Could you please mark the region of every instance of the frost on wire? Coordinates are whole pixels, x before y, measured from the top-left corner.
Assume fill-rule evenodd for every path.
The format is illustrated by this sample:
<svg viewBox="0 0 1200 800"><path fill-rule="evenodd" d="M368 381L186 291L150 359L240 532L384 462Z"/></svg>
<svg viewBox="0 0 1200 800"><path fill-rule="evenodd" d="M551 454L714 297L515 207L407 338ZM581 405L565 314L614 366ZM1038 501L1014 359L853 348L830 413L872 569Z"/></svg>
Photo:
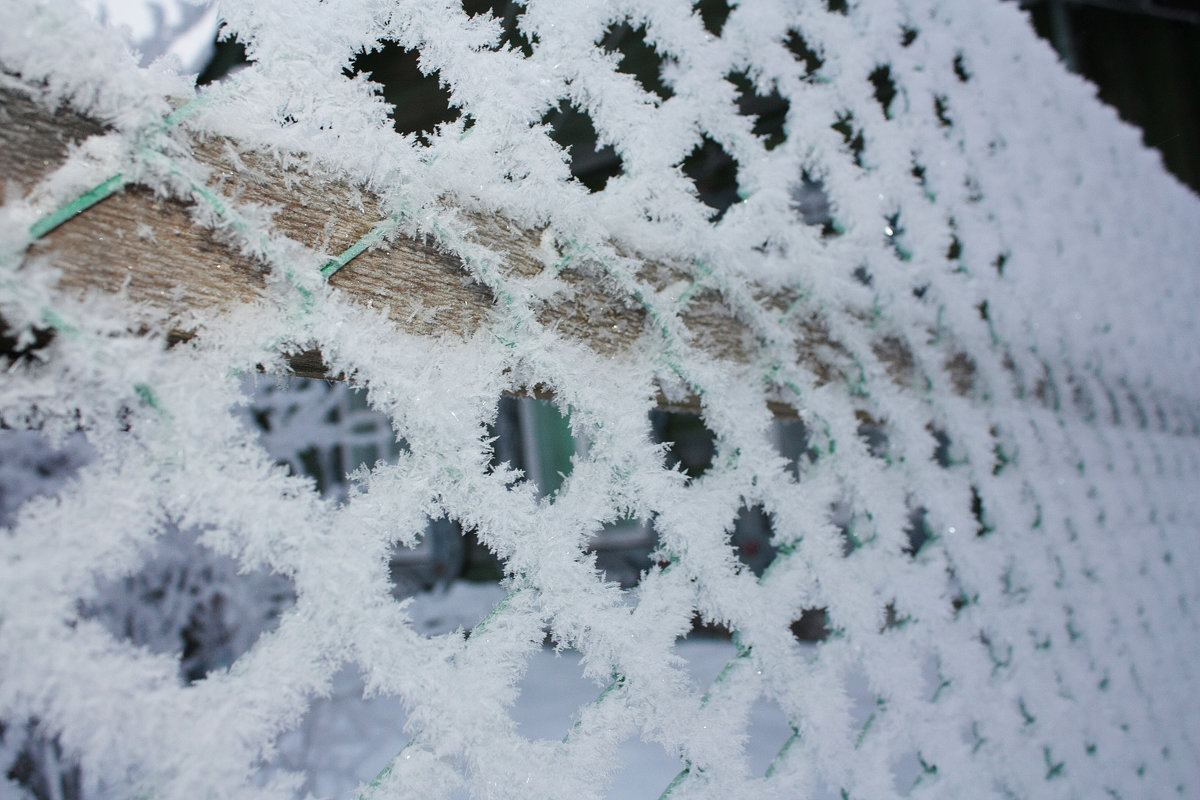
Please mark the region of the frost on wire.
<svg viewBox="0 0 1200 800"><path fill-rule="evenodd" d="M0 421L61 441L81 430L94 454L68 483L16 509L0 540L0 715L8 735L31 719L79 765L86 797L293 797L305 781L275 751L347 665L361 673L367 692L399 700L409 744L380 760L361 797L604 797L630 738L654 743L679 763L676 779L650 791L676 797L1193 797L1200 793L1197 665L1200 661L1198 333L1200 204L1081 79L1064 72L1016 4L978 0L874 0L860 3L529 0L502 13L453 2L266 0L220 3L224 34L244 43L250 66L199 92L205 103L179 130L158 135L178 170L164 170L139 147L193 85L160 62L143 67L114 34L65 1L9 0L0 36L4 82L38 87L42 103L67 103L111 126L25 197L10 191L0 219L0 316L22 342L51 323L55 339L0 380ZM228 135L258 153L296 153L381 195L396 236L430 236L498 299L485 328L468 340L413 337L332 289L319 272L329 258L276 235L263 208L196 206L196 220L271 264L265 303L196 318L197 339L170 349L114 298L67 296L28 247L36 220L120 171L165 194L187 194L187 133ZM243 411L255 369L283 372L285 352L315 347L389 418L401 447L395 460L358 473L347 497L329 500L269 457ZM200 549L224 560L226 580L267 574L288 603L231 665L189 682L176 655L141 646L103 622L103 587ZM388 552L420 541L429 517L454 519L502 560L504 597L474 630L426 635L389 591ZM551 395L585 449L550 497L493 457L488 431L502 394L534 386ZM525 669L546 638L577 653L595 692L558 740L523 737L510 714ZM644 308L647 323L633 353L603 357L538 320L565 294L569 272L603 285L614 303ZM448 97L447 114L421 132L397 133L398 113L355 60L386 47L408 52ZM716 446L711 468L695 478L667 466L648 417L658 394L697 397ZM659 534L655 562L631 589L606 581L587 545L602 526L624 519L650 520ZM737 364L708 357L681 316L698 291L715 292L751 333ZM541 232L546 269L529 276L473 238L467 210ZM697 619L733 632L734 656L711 684L695 684L677 650ZM745 754L749 711L759 699L778 707L790 727L766 769L751 770ZM747 509L769 518L776 557L761 571L739 561L729 533ZM799 458L781 454L772 413L799 418L809 439ZM813 649L796 641L794 623L821 608L830 634ZM666 262L688 277L663 289L641 267ZM589 142L562 147L561 120L580 126Z"/></svg>

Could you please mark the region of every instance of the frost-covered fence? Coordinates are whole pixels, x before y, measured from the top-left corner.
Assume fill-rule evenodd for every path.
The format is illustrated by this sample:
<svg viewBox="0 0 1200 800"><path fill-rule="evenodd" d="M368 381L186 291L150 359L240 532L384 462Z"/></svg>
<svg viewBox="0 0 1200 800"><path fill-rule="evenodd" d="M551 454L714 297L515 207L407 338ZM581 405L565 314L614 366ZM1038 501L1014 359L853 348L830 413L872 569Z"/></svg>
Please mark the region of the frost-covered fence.
<svg viewBox="0 0 1200 800"><path fill-rule="evenodd" d="M361 796L603 796L627 739L656 743L679 768L654 796L1192 796L1200 789L1196 663L1200 664L1196 318L1200 204L1035 36L1015 3L955 1L530 3L267 0L221 7L254 64L204 91L160 65L142 69L113 35L60 3L17 0L0 35L7 171L0 231L0 313L9 331L0 420L54 438L82 431L97 454L55 497L27 501L0 542L0 712L7 731L33 720L77 763L84 793L102 797L288 797L305 782L275 745L302 726L344 666L405 709L407 744L380 759ZM205 550L286 582L294 603L231 665L189 682L177 654L136 646L95 608L105 583L144 573L182 531ZM335 503L274 464L244 420L245 374L287 371L289 355L311 351L366 394L405 444L396 461L357 472L349 497ZM505 567L504 597L472 631L427 635L392 595L386 563L392 545L417 543L431 517L450 517L495 553ZM550 396L586 448L550 497L493 456L488 428L502 394L522 390ZM545 639L576 654L596 693L555 738L524 736L513 717L522 675ZM446 89L448 111L436 126L403 136L358 57L390 48L409 54ZM710 468L691 476L667 467L647 417L660 401L695 404L717 444ZM655 562L632 589L605 580L587 543L618 520L651 520L659 538ZM694 681L680 646L696 619L730 631L735 650L711 683ZM777 555L764 570L742 560L729 540L737 518L768 518ZM770 705L788 724L761 770L746 757L752 708ZM806 446L780 450L774 414L799 418ZM792 631L820 610L831 633L813 649ZM595 134L564 151L556 139L567 116Z"/></svg>
<svg viewBox="0 0 1200 800"><path fill-rule="evenodd" d="M470 336L479 331L496 299L488 286L469 280L461 257L437 247L435 238L384 237L394 226L381 210L379 195L327 171L314 172L299 153L277 161L223 136L186 143L208 179L204 191L274 210L274 231L307 248L332 254L324 268L342 294L368 307L379 305L400 329L416 334ZM198 311L225 310L264 299L266 264L253 253L242 252L217 230L193 224L194 199L156 196L145 186L121 181L66 208L34 244L34 251L50 258L61 272L58 287L69 292L116 292L140 307L139 323L170 325L172 339L188 339L195 333L182 322ZM9 191L29 191L66 160L69 146L105 132L101 123L62 109L56 111L34 102L35 88L18 84L0 90L8 120L0 133L0 169L16 184ZM540 309L540 322L606 356L630 349L646 327L646 308L625 303L576 271L561 273L569 288L562 301ZM526 230L500 215L471 214L472 238L505 257L506 268L529 277L568 258L544 241L545 227ZM720 300L718 292L710 288L697 290L681 315L698 346L714 357L745 361L751 352L744 341L753 334ZM661 289L686 278L686 273L652 261L643 269L651 285ZM288 365L301 375L327 375L316 351L292 354ZM814 363L821 357L814 352L806 354Z"/></svg>

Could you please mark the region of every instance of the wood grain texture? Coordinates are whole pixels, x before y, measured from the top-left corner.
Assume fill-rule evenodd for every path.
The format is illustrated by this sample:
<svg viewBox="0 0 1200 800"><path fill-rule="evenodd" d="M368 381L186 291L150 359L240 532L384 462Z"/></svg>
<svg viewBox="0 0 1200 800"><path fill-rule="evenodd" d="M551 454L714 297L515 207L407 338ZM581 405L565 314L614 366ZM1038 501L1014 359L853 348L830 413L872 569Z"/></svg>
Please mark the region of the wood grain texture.
<svg viewBox="0 0 1200 800"><path fill-rule="evenodd" d="M189 311L251 302L263 296L265 266L237 252L218 235L192 220L190 202L156 197L145 187L131 185L52 231L32 246L32 254L48 254L62 272L61 287L72 292L120 292L169 319ZM194 142L193 155L210 172L209 187L228 200L274 208L273 231L331 258L354 244L383 217L376 195L346 182L282 166L279 159L246 151L228 139L212 138ZM386 309L400 328L416 334L470 336L484 323L495 301L488 289L474 281L458 259L426 240L398 239L366 251L333 276L330 284L365 305ZM24 193L66 160L69 144L106 133L103 125L63 108L52 112L30 97L10 88L0 88L0 172ZM626 351L646 329L646 312L630 299L611 296L583 270L567 269L560 274L568 290L538 311L541 322L605 355ZM683 317L698 345L717 358L741 361L747 358L742 327L714 292L704 291L696 295ZM505 269L526 277L541 271L540 232L523 230L505 220L474 215L473 240L505 255ZM658 268L661 280L670 280L669 270Z"/></svg>
<svg viewBox="0 0 1200 800"><path fill-rule="evenodd" d="M0 86L0 203L5 203L12 188L25 194L45 175L65 160L70 145L103 132L103 126L63 107L52 112L35 102L26 94Z"/></svg>
<svg viewBox="0 0 1200 800"><path fill-rule="evenodd" d="M55 229L32 246L30 255L47 254L62 273L61 287L68 292L120 292L164 322L186 318L190 311L231 307L263 298L267 265L238 252L218 234L195 221L191 202L155 196L147 187L131 185ZM299 168L303 155L281 158L246 150L230 139L212 137L192 140L192 154L207 173L208 187L227 201L273 208L273 232L330 258L349 248L384 218L377 196L336 176L313 174ZM358 303L386 311L400 329L417 335L470 337L485 323L496 302L489 290L475 281L459 259L429 241L397 237L361 254L333 276L330 284ZM72 143L107 134L103 125L66 109L51 110L22 91L0 85L0 189L26 193L67 158ZM541 323L605 356L628 351L650 325L645 310L632 298L615 295L584 266L566 268L558 275L566 290L536 310ZM694 345L715 359L746 365L754 356L753 336L715 290L700 289L681 314ZM540 231L525 230L503 218L472 215L473 240L504 256L504 269L523 277L545 269ZM839 358L815 327L805 339L815 344L800 356L822 382L839 379ZM911 359L901 341L888 340L875 349L881 359L893 365L896 382L911 381ZM657 288L670 285L686 276L665 264L646 263L640 275ZM293 364L299 374L324 374L319 354L308 354ZM697 398L669 403L662 397L663 405L697 408ZM173 339L188 338L193 332L178 328L172 331Z"/></svg>

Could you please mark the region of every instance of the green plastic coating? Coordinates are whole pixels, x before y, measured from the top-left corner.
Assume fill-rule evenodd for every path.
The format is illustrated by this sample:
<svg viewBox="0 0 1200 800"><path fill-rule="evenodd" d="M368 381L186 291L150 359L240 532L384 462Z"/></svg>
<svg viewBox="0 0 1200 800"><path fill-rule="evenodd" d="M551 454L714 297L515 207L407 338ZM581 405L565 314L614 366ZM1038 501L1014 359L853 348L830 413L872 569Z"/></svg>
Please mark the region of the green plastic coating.
<svg viewBox="0 0 1200 800"><path fill-rule="evenodd" d="M379 225L374 228L341 254L330 261L321 269L321 273L327 280L348 263L362 253L382 240L384 235L384 225Z"/></svg>
<svg viewBox="0 0 1200 800"><path fill-rule="evenodd" d="M128 181L123 175L117 174L87 192L54 212L41 218L32 225L30 229L32 236L36 239L44 236L56 228L110 196L122 188Z"/></svg>

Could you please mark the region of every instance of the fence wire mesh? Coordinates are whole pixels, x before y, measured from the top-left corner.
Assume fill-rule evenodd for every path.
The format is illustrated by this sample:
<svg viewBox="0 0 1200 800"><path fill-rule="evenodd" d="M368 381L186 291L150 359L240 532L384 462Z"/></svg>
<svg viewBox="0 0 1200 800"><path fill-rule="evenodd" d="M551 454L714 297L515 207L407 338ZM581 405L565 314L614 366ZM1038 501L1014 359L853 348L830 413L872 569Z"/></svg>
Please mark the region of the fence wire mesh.
<svg viewBox="0 0 1200 800"><path fill-rule="evenodd" d="M0 383L0 421L59 439L81 430L95 454L56 494L24 502L0 540L0 706L7 743L29 719L78 764L79 792L100 797L287 797L314 786L277 747L350 666L369 694L398 700L408 744L377 761L360 797L597 797L607 792L626 740L653 742L678 763L678 775L652 792L671 797L1189 797L1200 793L1196 665L1200 663L1196 317L1200 204L1032 33L1017 4L992 1L505 3L286 0L221 4L227 33L244 44L251 64L199 96L206 101L176 127L163 126L163 72L139 67L108 32L62 5L20 0L0 36L0 62L49 104L66 100L112 125L28 195L5 198L0 259L0 311L19 343L52 329L33 355L16 358ZM385 213L376 237L429 236L496 300L483 327L467 339L418 337L339 292L320 270L339 254L305 250L276 233L269 215L213 191L189 154L191 136L219 133L263 152L296 152L378 193ZM167 348L156 330L132 330L120 300L57 291L30 226L114 174L195 203L195 219L270 265L263 303L202 316L193 340ZM204 676L181 674L181 655L119 630L96 609L105 587L148 571L180 537L245 573L271 575L282 603L253 644ZM315 346L391 427L365 422L354 443L312 441L357 473L333 496L276 463L247 417L248 373L284 371L283 354ZM430 519L450 521L501 564L503 596L477 626L429 634L395 592L394 549L428 544ZM574 652L594 692L556 739L526 736L512 717L530 661L546 642ZM496 454L502 396L533 387L549 396L573 443L565 474ZM559 333L551 312L582 281L601 286L610 305L638 309L645 322L632 352L606 353ZM501 216L539 237L543 268L519 271L478 235L462 209ZM600 568L597 537L627 523L656 535L636 583ZM682 457L651 414L659 398L697 401L707 457ZM430 79L446 111L410 121L417 102L381 90L382 54ZM698 683L680 648L697 623L727 631L735 649L715 677ZM744 327L731 358L685 317L704 302L722 306ZM765 767L749 760L752 710L764 703L787 723ZM799 640L818 613L826 633L816 645Z"/></svg>

